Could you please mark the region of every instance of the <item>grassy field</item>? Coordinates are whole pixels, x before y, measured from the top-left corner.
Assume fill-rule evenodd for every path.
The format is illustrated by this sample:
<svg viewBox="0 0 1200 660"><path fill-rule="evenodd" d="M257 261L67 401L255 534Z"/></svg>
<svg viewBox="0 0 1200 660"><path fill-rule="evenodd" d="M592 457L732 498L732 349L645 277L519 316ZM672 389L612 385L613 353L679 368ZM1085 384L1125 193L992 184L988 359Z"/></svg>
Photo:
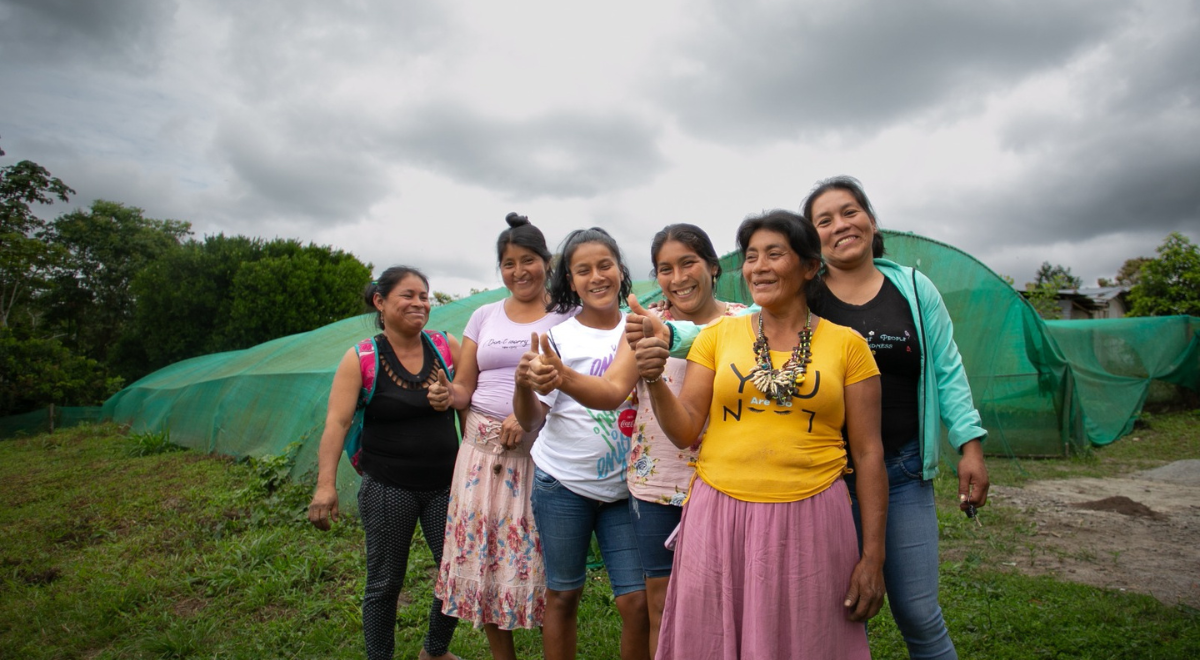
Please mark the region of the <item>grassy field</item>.
<svg viewBox="0 0 1200 660"><path fill-rule="evenodd" d="M351 519L322 535L303 520L310 486L286 481L288 456L241 463L174 449L163 434L126 436L113 426L87 426L35 437L0 442L0 481L4 506L0 510L0 658L361 658L360 605L364 582L362 529ZM1163 606L1152 598L1014 574L1004 561L1026 543L1030 533L1019 512L991 506L982 511L985 527L977 527L956 511L953 481L943 477L937 485L943 542L942 601L952 635L963 658L1082 658L1179 659L1200 657L1200 611ZM991 461L994 482L1013 485L1032 479L1111 475L1185 458L1200 458L1200 414L1155 415L1136 435L1085 457L1051 461ZM417 657L435 567L421 540L411 557L397 638L397 658ZM596 573L581 605L580 658L616 658L619 623L602 573ZM887 608L869 627L875 658L907 657ZM490 658L483 634L461 623L452 650L467 660ZM541 657L537 631L517 631L518 650L523 657Z"/></svg>

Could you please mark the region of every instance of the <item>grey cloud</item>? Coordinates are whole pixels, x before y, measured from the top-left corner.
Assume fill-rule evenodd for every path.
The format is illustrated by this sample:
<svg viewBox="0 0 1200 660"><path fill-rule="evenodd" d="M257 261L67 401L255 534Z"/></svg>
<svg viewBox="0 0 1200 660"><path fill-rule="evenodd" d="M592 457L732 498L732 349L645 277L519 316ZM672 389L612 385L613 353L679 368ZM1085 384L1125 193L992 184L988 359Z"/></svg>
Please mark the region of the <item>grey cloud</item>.
<svg viewBox="0 0 1200 660"><path fill-rule="evenodd" d="M943 229L970 233L981 246L993 241L1043 243L1135 231L1152 233L1160 238L1170 232L1200 226L1200 82L1200 58L1196 57L1195 45L1200 39L1200 21L1194 13L1189 20L1176 21L1174 25L1139 24L1109 46L1111 61L1078 81L1079 93L1067 118L1017 115L1001 132L1002 143L1028 162L1022 175L1008 186L992 186L989 191L962 202L961 217L976 218L975 226ZM1154 31L1157 37L1149 42L1140 35Z"/></svg>
<svg viewBox="0 0 1200 660"><path fill-rule="evenodd" d="M355 138L331 127L320 128L314 117L303 121L296 115L281 113L266 117L249 113L229 116L220 122L212 147L212 157L228 168L230 194L223 204L237 208L237 215L267 219L285 218L301 222L325 224L356 221L366 209L387 192L381 163L354 143Z"/></svg>
<svg viewBox="0 0 1200 660"><path fill-rule="evenodd" d="M437 3L414 0L356 3L329 2L325 0L265 0L254 2L230 0L223 2L228 30L219 54L241 98L248 101L270 101L281 92L294 102L303 102L301 97L320 98L333 92L340 83L339 75L354 76L354 67L393 63L399 68L413 63L412 54L443 46L450 29L450 15Z"/></svg>
<svg viewBox="0 0 1200 660"><path fill-rule="evenodd" d="M445 104L428 106L406 114L385 139L394 158L439 171L463 183L483 186L512 196L589 197L647 183L666 163L656 144L656 126L637 118L613 114L603 116L561 112L524 120L499 119L478 114L461 107Z"/></svg>
<svg viewBox="0 0 1200 660"><path fill-rule="evenodd" d="M1110 33L1128 13L1123 4L1113 1L1066 0L1028 5L1021 3L970 3L939 0L912 3L833 2L788 4L713 3L695 11L702 27L682 44L683 59L669 65L673 72L650 79L646 88L691 132L715 140L741 142L817 135L830 131L874 131L899 120L959 114L982 103L986 95L1038 71L1057 66Z"/></svg>
<svg viewBox="0 0 1200 660"><path fill-rule="evenodd" d="M168 0L107 0L103 2L84 0L0 0L0 61L6 61L9 66L19 63L40 67L57 63L114 68L136 74L143 74L155 68L166 30L176 11L176 3Z"/></svg>

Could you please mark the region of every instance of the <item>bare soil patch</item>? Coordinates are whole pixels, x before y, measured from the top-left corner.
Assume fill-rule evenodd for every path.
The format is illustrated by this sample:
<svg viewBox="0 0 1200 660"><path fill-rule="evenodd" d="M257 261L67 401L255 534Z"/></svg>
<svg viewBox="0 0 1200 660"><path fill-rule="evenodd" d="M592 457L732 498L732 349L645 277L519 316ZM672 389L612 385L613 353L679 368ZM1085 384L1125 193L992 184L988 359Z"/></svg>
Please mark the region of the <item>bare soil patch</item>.
<svg viewBox="0 0 1200 660"><path fill-rule="evenodd" d="M1034 575L1054 574L1057 578L1101 587L1149 594L1168 605L1184 604L1200 608L1200 460L1179 461L1157 469L1116 478L1085 478L1029 482L1024 488L997 486L990 492L996 503L1024 510L1036 527L1031 543L1008 562L1024 573Z"/></svg>

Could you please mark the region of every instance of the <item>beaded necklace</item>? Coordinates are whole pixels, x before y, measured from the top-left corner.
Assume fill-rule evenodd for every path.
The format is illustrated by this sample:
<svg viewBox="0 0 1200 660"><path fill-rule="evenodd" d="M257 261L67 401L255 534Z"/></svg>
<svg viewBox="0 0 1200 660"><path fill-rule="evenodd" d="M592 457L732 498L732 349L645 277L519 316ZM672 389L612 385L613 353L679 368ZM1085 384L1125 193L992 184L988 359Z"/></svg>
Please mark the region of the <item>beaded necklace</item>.
<svg viewBox="0 0 1200 660"><path fill-rule="evenodd" d="M753 347L757 363L750 373L750 378L755 387L767 397L773 399L780 405L786 405L798 391L800 384L804 382L808 365L812 360L811 344L812 336L812 312L808 310L805 327L798 334L798 343L794 348L791 356L780 369L773 369L770 354L770 348L763 329L763 314L759 312L757 337Z"/></svg>

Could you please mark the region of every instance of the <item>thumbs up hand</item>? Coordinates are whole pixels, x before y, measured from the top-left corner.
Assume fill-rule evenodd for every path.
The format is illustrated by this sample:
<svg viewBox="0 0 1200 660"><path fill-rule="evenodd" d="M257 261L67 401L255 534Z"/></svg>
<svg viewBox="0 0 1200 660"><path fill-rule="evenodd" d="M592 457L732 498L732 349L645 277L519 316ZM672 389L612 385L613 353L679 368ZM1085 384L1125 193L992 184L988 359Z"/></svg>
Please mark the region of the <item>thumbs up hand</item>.
<svg viewBox="0 0 1200 660"><path fill-rule="evenodd" d="M631 311L626 317L626 340L632 348L636 348L639 341L646 337L658 337L668 344L670 340L670 332L666 325L656 316L645 309L638 301L635 295L630 294L627 300ZM649 324L645 323L648 319Z"/></svg>
<svg viewBox="0 0 1200 660"><path fill-rule="evenodd" d="M669 353L667 342L657 336L653 326L654 320L649 317L642 317L642 330L643 338L638 341L634 347L639 376L649 382L656 382L661 378Z"/></svg>
<svg viewBox="0 0 1200 660"><path fill-rule="evenodd" d="M531 363L531 380L533 384L533 389L544 396L561 385L564 366L563 362L554 349L550 342L548 334L540 336L540 353L538 358Z"/></svg>
<svg viewBox="0 0 1200 660"><path fill-rule="evenodd" d="M431 406L439 412L447 410L451 406L452 400L450 387L450 383L444 371L439 369L437 381L431 384L427 390L427 398Z"/></svg>
<svg viewBox="0 0 1200 660"><path fill-rule="evenodd" d="M531 335L531 339L528 350L523 353L516 369L515 374L515 380L517 387L526 388L532 388L533 386L531 369L534 362L540 360L540 356L538 352L539 344L539 335L534 331Z"/></svg>

